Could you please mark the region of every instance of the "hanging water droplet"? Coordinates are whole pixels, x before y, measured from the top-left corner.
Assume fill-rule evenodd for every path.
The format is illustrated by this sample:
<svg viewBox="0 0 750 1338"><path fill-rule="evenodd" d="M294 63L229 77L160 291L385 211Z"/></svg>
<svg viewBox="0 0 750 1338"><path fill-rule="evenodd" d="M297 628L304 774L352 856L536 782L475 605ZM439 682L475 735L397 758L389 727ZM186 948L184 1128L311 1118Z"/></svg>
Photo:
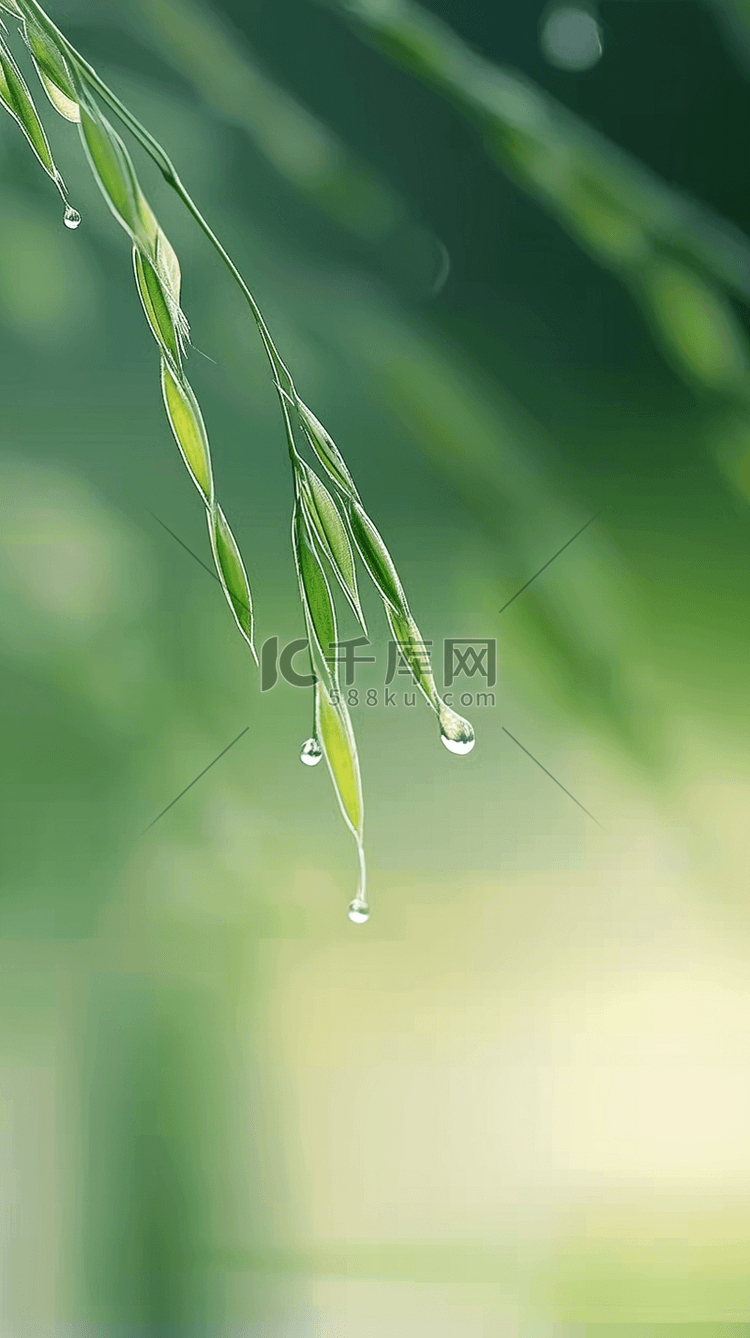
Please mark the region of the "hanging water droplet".
<svg viewBox="0 0 750 1338"><path fill-rule="evenodd" d="M74 230L78 228L81 222L81 216L79 212L73 208L70 204L66 204L64 212L64 223L67 228Z"/></svg>
<svg viewBox="0 0 750 1338"><path fill-rule="evenodd" d="M369 920L371 913L371 909L367 902L357 897L349 904L348 911L348 917L350 921L356 924L361 924L365 923Z"/></svg>
<svg viewBox="0 0 750 1338"><path fill-rule="evenodd" d="M440 713L440 729L442 742L449 751L458 755L465 755L473 749L475 742L475 736L473 728L470 723L444 704L443 703Z"/></svg>
<svg viewBox="0 0 750 1338"><path fill-rule="evenodd" d="M304 764L311 767L317 765L320 761L323 755L323 750L317 738L311 737L304 742L300 751L300 761Z"/></svg>
<svg viewBox="0 0 750 1338"><path fill-rule="evenodd" d="M441 738L444 745L450 752L459 755L464 755L472 751L475 744L475 738L473 734L469 737L459 739L453 738L445 733L441 732Z"/></svg>

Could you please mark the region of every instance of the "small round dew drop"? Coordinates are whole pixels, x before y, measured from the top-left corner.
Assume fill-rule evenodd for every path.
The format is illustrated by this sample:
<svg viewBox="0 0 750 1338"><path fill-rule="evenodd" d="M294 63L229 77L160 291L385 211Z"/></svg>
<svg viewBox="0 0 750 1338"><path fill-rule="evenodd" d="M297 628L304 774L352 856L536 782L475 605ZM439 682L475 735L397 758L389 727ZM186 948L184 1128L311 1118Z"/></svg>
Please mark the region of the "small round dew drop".
<svg viewBox="0 0 750 1338"><path fill-rule="evenodd" d="M77 229L81 223L81 216L79 212L73 208L70 204L66 204L63 217L64 224L68 229L73 230Z"/></svg>
<svg viewBox="0 0 750 1338"><path fill-rule="evenodd" d="M472 725L466 720L445 705L440 713L440 731L441 739L445 747L451 752L458 755L465 755L472 751L475 744L475 734Z"/></svg>
<svg viewBox="0 0 750 1338"><path fill-rule="evenodd" d="M348 911L348 917L351 922L357 924L364 924L369 920L371 913L371 909L367 902L357 897L349 904Z"/></svg>
<svg viewBox="0 0 750 1338"><path fill-rule="evenodd" d="M300 760L304 765L312 767L317 765L320 761L323 755L323 750L317 738L311 737L304 742L300 751Z"/></svg>

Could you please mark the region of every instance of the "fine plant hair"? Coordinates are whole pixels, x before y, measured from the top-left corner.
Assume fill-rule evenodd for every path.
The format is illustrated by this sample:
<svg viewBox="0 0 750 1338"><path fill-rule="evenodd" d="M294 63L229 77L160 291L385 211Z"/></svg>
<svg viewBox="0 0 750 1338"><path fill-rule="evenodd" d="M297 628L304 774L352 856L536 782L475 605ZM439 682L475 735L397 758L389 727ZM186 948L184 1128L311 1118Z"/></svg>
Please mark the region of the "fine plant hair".
<svg viewBox="0 0 750 1338"><path fill-rule="evenodd" d="M17 20L49 102L64 119L77 124L88 163L110 209L131 240L135 280L142 306L160 353L162 393L168 420L185 464L205 506L213 558L231 613L256 662L252 595L242 557L216 493L208 436L197 399L184 371L190 328L181 306L181 270L175 253L142 190L129 152L103 107L121 123L153 160L222 259L247 302L263 343L279 403L294 484L292 544L314 679L314 732L301 749L301 760L311 766L325 757L344 818L356 841L360 866L359 887L349 907L349 919L360 924L369 918L365 879L362 791L358 756L350 717L338 683L336 614L333 591L337 586L366 633L358 589L355 552L381 598L389 628L421 692L437 716L442 742L454 753L467 753L474 745L474 729L439 697L420 633L389 551L365 508L344 459L328 432L300 397L248 285L186 189L163 148L69 42L35 0L0 0L0 8ZM19 124L33 152L65 200L64 222L75 229L82 220L69 203L33 98L5 40L0 35L0 100ZM302 452L313 458L328 478L328 487Z"/></svg>

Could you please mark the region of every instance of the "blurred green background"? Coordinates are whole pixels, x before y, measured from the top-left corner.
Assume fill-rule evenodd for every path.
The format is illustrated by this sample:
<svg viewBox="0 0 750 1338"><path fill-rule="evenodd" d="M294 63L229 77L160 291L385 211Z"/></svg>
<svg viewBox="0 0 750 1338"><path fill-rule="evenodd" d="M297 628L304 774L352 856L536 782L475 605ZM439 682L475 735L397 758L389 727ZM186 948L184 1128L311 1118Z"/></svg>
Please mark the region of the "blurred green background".
<svg viewBox="0 0 750 1338"><path fill-rule="evenodd" d="M204 518L162 415L156 355L135 294L127 243L89 178L74 127L45 118L82 227L65 231L59 201L9 117L0 125L0 621L1 709L0 1303L3 1335L261 1335L265 1338L415 1338L745 1332L750 1326L750 932L748 866L750 622L750 187L750 8L741 0L606 0L571 19L533 0L441 0L428 11L393 0L108 0L57 0L50 14L159 138L252 286L303 396L336 438L397 561L424 636L498 638L496 704L471 710L478 746L462 761L440 749L428 708L353 708L364 778L373 919L360 930L346 920L356 861L326 776L296 760L309 728L309 695L283 683L265 695L216 585L163 526L210 563ZM148 163L137 160L156 210L181 258L194 343L189 367L211 434L218 492L250 569L260 641L303 634L289 541L291 490L277 408L257 335L219 262ZM387 633L369 601L379 660L357 682L382 689ZM143 836L143 829L248 725L244 738ZM595 513L598 517L510 606L499 610ZM510 738L512 734L597 820L596 824Z"/></svg>

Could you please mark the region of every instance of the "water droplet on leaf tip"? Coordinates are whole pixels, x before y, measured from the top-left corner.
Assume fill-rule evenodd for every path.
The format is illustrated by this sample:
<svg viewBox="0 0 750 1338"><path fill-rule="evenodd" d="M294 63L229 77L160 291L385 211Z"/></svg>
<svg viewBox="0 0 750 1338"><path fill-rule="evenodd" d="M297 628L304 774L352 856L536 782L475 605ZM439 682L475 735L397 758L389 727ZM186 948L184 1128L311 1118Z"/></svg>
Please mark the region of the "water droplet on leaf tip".
<svg viewBox="0 0 750 1338"><path fill-rule="evenodd" d="M458 755L465 755L473 750L475 743L475 738L472 736L468 738L459 739L453 738L441 732L441 738L445 747L451 752Z"/></svg>
<svg viewBox="0 0 750 1338"><path fill-rule="evenodd" d="M67 228L74 230L78 228L81 222L81 214L67 203L64 213L64 223Z"/></svg>
<svg viewBox="0 0 750 1338"><path fill-rule="evenodd" d="M312 737L305 741L300 751L300 759L302 763L308 766L314 766L319 763L323 755L323 751L319 742L316 738Z"/></svg>
<svg viewBox="0 0 750 1338"><path fill-rule="evenodd" d="M371 913L370 906L364 901L356 897L349 905L348 910L348 917L350 921L356 924L361 924L365 923L369 920Z"/></svg>
<svg viewBox="0 0 750 1338"><path fill-rule="evenodd" d="M474 729L470 723L443 703L440 712L440 731L442 742L449 751L458 755L465 755L473 749L475 742Z"/></svg>

